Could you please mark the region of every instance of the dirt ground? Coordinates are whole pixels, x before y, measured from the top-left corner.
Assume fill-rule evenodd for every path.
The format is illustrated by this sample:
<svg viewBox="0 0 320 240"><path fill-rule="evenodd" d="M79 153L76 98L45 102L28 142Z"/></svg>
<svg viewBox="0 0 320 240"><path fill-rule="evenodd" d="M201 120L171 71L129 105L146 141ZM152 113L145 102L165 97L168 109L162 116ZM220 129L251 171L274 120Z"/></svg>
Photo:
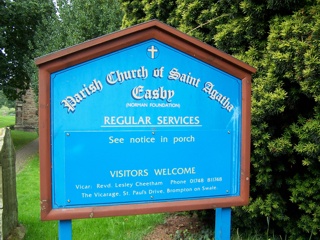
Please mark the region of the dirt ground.
<svg viewBox="0 0 320 240"><path fill-rule="evenodd" d="M158 225L153 231L142 240L172 240L175 234L178 230L182 232L186 229L188 229L188 232L198 232L201 228L201 223L197 217L198 216L190 216L174 214L169 216L166 220L164 224Z"/></svg>

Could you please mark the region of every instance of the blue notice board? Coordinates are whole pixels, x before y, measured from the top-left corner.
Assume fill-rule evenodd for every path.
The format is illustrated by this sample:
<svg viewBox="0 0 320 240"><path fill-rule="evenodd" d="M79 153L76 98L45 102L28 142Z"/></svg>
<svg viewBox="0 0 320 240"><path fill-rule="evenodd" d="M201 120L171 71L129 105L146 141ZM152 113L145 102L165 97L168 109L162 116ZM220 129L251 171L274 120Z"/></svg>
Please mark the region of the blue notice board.
<svg viewBox="0 0 320 240"><path fill-rule="evenodd" d="M157 40L152 39L59 71L51 73L51 118L52 168L52 205L54 209L63 208L74 208L88 206L105 206L191 200L240 196L241 102L241 81L233 76Z"/></svg>

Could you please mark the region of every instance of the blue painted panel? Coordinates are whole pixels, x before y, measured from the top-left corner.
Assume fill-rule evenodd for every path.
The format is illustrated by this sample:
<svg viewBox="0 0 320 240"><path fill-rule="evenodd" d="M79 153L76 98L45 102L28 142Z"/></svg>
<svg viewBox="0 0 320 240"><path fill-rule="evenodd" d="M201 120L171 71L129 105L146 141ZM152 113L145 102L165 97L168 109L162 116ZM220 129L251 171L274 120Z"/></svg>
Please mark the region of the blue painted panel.
<svg viewBox="0 0 320 240"><path fill-rule="evenodd" d="M150 40L133 46L51 74L51 100L53 208L127 204L136 204L150 202L174 201L234 196L239 195L241 119L241 80L156 40Z"/></svg>

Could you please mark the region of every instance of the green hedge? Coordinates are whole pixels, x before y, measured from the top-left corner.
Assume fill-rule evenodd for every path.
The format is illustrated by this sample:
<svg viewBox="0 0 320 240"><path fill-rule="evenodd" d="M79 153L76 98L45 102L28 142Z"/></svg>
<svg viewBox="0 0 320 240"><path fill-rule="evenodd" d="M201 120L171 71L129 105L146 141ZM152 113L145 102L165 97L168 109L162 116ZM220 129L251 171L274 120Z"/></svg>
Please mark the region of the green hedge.
<svg viewBox="0 0 320 240"><path fill-rule="evenodd" d="M252 95L252 141L251 164L251 201L249 206L235 208L233 212L234 228L241 227L260 232L273 232L289 239L300 239L319 238L320 226L320 108L320 1L302 0L265 0L261 1L255 0L232 1L226 0L181 0L177 1L167 0L121 0L124 12L123 27L156 18L198 38L236 57L257 68L257 73L253 76ZM134 12L130 7L134 6Z"/></svg>

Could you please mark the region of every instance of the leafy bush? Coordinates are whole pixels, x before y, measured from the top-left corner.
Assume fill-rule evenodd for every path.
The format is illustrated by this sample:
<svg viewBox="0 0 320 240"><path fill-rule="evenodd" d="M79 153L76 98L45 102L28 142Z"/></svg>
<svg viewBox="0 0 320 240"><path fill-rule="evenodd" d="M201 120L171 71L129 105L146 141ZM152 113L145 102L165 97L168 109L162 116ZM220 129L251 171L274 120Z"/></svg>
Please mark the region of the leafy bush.
<svg viewBox="0 0 320 240"><path fill-rule="evenodd" d="M0 109L0 115L3 116L14 116L15 114L15 110L14 108L10 108L5 106L2 106Z"/></svg>
<svg viewBox="0 0 320 240"><path fill-rule="evenodd" d="M252 95L252 133L251 170L251 202L249 206L235 208L233 212L233 226L254 229L260 232L273 232L277 235L281 234L289 239L306 239L319 236L320 230L320 183L318 179L320 175L320 15L320 1L273 0L255 1L248 0L236 1L182 0L178 1L164 0L146 0L141 2L136 0L122 0L125 13L124 26L155 18L167 23L216 47L257 68L257 73L253 76ZM171 8L163 14L159 11L163 5ZM131 11L129 3L135 3L136 11Z"/></svg>

